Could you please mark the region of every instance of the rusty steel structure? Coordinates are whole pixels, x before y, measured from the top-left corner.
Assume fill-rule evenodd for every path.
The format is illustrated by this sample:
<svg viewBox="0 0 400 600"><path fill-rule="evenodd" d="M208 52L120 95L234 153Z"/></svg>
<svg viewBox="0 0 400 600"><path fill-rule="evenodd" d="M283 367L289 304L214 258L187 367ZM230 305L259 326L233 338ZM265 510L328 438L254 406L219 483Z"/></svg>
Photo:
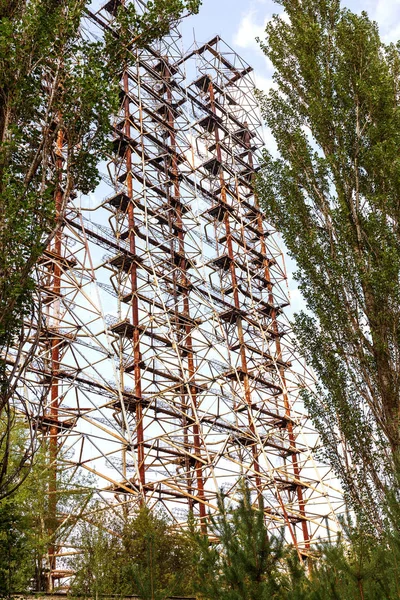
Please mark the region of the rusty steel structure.
<svg viewBox="0 0 400 600"><path fill-rule="evenodd" d="M126 515L145 502L150 507L162 507L175 523L185 523L190 512L205 531L209 512L217 510L217 492L222 489L233 501L245 479L256 505L262 496L265 515L271 531L284 528L286 540L306 555L314 543L336 529L335 508L342 502L331 481L329 468L318 467L313 454L318 440L298 394L312 380L294 352L284 311L289 302L282 253L259 205L254 185L263 138L251 67L218 37L183 52L179 33L173 30L168 37L142 50L132 50L132 60L121 76L120 109L111 132L114 149L108 164L102 165L103 179L94 197L72 197L61 215L62 226L38 265L38 284L42 305L39 346L21 384L30 403L44 393L47 406L40 425L50 441L50 457L55 476L50 482L50 510L57 524L56 487L59 473L90 472L95 490L105 507L123 507ZM62 561L67 544L65 540L50 548L49 566L52 583L69 575ZM111 27L117 3L111 0L96 13L89 14L91 31ZM62 139L58 154L62 160Z"/></svg>

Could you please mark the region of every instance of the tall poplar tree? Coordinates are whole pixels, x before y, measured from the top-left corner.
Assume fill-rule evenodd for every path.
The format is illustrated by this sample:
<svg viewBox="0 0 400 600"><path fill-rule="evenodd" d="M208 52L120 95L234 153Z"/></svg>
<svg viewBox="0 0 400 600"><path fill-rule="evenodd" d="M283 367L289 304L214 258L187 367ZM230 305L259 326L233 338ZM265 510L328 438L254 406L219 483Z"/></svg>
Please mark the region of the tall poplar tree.
<svg viewBox="0 0 400 600"><path fill-rule="evenodd" d="M308 309L295 315L294 328L301 350L317 375L316 392L304 395L311 416L322 437L325 453L341 479L348 497L365 521L373 526L381 524L381 508L388 487L395 486L400 457L399 411L400 407L400 168L399 45L384 46L377 27L364 12L359 15L341 7L338 0L280 0L285 16L274 16L267 26L263 50L273 64L275 88L261 95L263 114L277 142L278 159L265 150L259 192L266 217L282 235L287 248L297 265L296 278Z"/></svg>

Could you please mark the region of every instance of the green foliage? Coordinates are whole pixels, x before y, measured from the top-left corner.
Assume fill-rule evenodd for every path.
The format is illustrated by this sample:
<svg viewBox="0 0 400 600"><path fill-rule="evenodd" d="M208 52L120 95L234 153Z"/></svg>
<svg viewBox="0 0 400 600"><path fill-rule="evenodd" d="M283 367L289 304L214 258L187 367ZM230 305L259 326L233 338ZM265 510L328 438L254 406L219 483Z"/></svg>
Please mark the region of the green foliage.
<svg viewBox="0 0 400 600"><path fill-rule="evenodd" d="M296 277L308 309L295 316L294 328L301 351L315 371L319 382L316 393L303 393L306 404L322 439L325 455L334 467L355 510L372 527L382 527L382 507L387 486L393 486L399 456L400 358L400 234L399 230L400 174L399 46L381 44L377 25L364 13L357 15L340 7L339 0L281 0L287 19L275 16L266 28L267 39L261 46L274 65L276 87L266 95L260 94L263 114L277 142L279 157L275 158L265 150L259 192L268 220L281 232L287 248L297 265Z"/></svg>
<svg viewBox="0 0 400 600"><path fill-rule="evenodd" d="M164 515L152 513L144 507L132 518L125 518L121 515L110 519L102 513L99 506L99 513L88 522L81 524L79 537L75 541L82 553L72 562L77 573L71 590L74 595L116 594L120 596L138 594L142 600L163 600L172 595L184 594L191 592L192 567L190 558L193 554L193 543L186 534L174 532Z"/></svg>
<svg viewBox="0 0 400 600"><path fill-rule="evenodd" d="M120 539L110 534L112 524L108 523L105 517L96 517L88 523L79 523L80 536L76 541L79 545L80 555L72 561L72 567L77 571L72 585L71 594L79 596L90 596L97 597L102 594L113 593L119 593L121 573L119 569Z"/></svg>
<svg viewBox="0 0 400 600"><path fill-rule="evenodd" d="M48 444L43 443L35 454L33 462L25 465L21 468L21 457L29 447L31 437L23 419L17 417L14 422L9 441L10 458L7 463L1 454L4 448L0 447L0 463L9 465L3 480L8 481L11 491L0 500L0 590L2 594L29 590L44 591L47 586L47 574L49 562L48 550L50 546L68 541L76 524L90 508L93 492L92 479L76 473L71 475L70 471L58 473L56 497L57 512L55 526L51 519L49 488L49 480L55 475L50 465ZM61 465L64 457L60 452L59 461ZM10 472L12 479L7 478Z"/></svg>
<svg viewBox="0 0 400 600"><path fill-rule="evenodd" d="M65 199L74 186L85 190L92 189L99 178L91 151L92 144L96 141L98 150L103 147L109 128L110 112L115 104L113 88L107 83L102 90L100 80L95 81L86 75L93 70L105 70L106 60L93 52L96 45L80 44L78 29L84 3L74 0L59 3L50 1L3 3L0 25L0 88L2 100L0 106L0 210L2 225L0 236L1 255L0 302L0 346L6 349L20 331L22 319L31 308L33 285L31 275L34 264L42 252L44 243L55 226L53 197L60 177L64 186ZM65 156L63 174L55 164L55 145L61 130L64 136Z"/></svg>
<svg viewBox="0 0 400 600"><path fill-rule="evenodd" d="M45 454L43 449L36 455L36 460L27 477L14 493L0 501L0 528L3 532L2 554L0 556L0 569L2 573L10 573L11 577L3 580L1 590L4 595L19 591L23 592L32 589L44 589L44 569L48 538L45 521L48 505L46 491L47 479L45 465ZM12 522L12 532L8 532L7 520Z"/></svg>
<svg viewBox="0 0 400 600"><path fill-rule="evenodd" d="M0 414L0 498L3 496L11 495L25 479L28 475L34 449L32 436L26 426L12 409L7 410L7 406Z"/></svg>
<svg viewBox="0 0 400 600"><path fill-rule="evenodd" d="M206 536L194 534L196 552L194 556L194 568L196 573L194 591L203 600L384 600L393 600L399 597L400 583L400 535L387 524L384 534L378 539L359 527L354 527L350 520L342 521L343 532L334 543L320 545L313 548L313 556L307 565L300 561L297 553L291 546L285 545L282 539L272 536L265 525L263 509L252 506L248 489L244 488L242 497L235 508L228 509L222 496L219 501L219 516L211 518L212 534L218 538L217 544L211 544ZM395 502L393 509L398 511L398 506Z"/></svg>
<svg viewBox="0 0 400 600"><path fill-rule="evenodd" d="M308 597L312 600L345 600L349 598L364 600L394 600L399 597L400 569L400 539L397 533L387 531L379 540L375 538L360 528L355 528L349 523L344 523L344 535L338 539L337 543L323 546L319 549L320 553L319 560L315 560L311 577L307 583Z"/></svg>
<svg viewBox="0 0 400 600"><path fill-rule="evenodd" d="M29 519L12 500L7 499L0 502L0 598L9 597L13 591L22 590L26 590L34 573L30 563L31 547L29 536Z"/></svg>
<svg viewBox="0 0 400 600"><path fill-rule="evenodd" d="M132 577L133 587L143 600L162 600L168 596L183 594L190 589L191 576L192 578L190 559L192 549L189 537L172 530L165 515L152 513L144 507L133 520L128 521L123 530L123 542L124 550L131 559L126 574Z"/></svg>
<svg viewBox="0 0 400 600"><path fill-rule="evenodd" d="M50 544L55 544L68 538L71 530L91 499L92 493L90 482L78 477L73 484L62 474L58 476L57 501L58 506L57 519L57 527L54 532L49 525L49 506L48 483L51 472L48 466L49 462L47 447L42 444L31 467L27 468L19 485L13 492L0 500L0 597L7 597L12 593L28 591L32 589L42 591L46 589L46 574L48 563L48 549ZM19 420L13 430L10 445L12 460L19 461L19 453L23 451L24 445L29 436L23 424ZM12 472L15 467L11 463L9 467Z"/></svg>
<svg viewBox="0 0 400 600"><path fill-rule="evenodd" d="M237 507L228 509L224 497L220 496L218 501L219 515L211 518L211 533L218 538L217 546L210 545L207 536L196 535L198 552L195 563L197 572L196 589L205 600L263 600L285 597L286 576L283 568L285 558L291 556L291 550L285 547L283 538L269 534L264 519L264 509L252 506L249 488L244 487ZM300 566L299 571L302 580L304 577L304 571ZM293 580L295 575L293 568Z"/></svg>
<svg viewBox="0 0 400 600"><path fill-rule="evenodd" d="M223 498L219 500L220 515L210 518L209 534L217 542L210 542L208 537L196 532L190 522L188 532L174 531L164 515L151 513L145 507L133 517L126 518L118 507L112 517L104 505L92 501L84 485L72 496L69 481L63 481L59 487L58 514L60 525L55 542L67 539L71 541L69 527L76 526L80 532L72 544L81 551L70 561L77 574L71 588L71 595L89 597L138 595L143 600L163 600L174 595L192 595L202 600L394 600L400 596L400 534L388 526L379 539L349 522L343 522L343 535L334 543L315 547L310 575L294 549L286 545L280 536L272 536L264 522L264 509L252 506L249 492L246 488L236 507L228 508ZM46 554L49 541L46 520L48 506L46 458L44 453L32 472L14 495L0 502L0 597L7 597L16 591L45 590ZM398 518L398 506L395 502L393 508Z"/></svg>

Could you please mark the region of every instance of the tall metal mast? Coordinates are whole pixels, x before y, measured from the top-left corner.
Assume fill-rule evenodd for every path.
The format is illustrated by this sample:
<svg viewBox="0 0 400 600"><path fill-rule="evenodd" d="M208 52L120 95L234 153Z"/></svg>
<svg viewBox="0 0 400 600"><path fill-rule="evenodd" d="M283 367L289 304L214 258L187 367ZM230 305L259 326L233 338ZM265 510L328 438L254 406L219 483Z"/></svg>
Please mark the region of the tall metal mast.
<svg viewBox="0 0 400 600"><path fill-rule="evenodd" d="M62 215L63 226L38 266L38 286L47 312L40 326L43 340L21 383L30 402L45 383L50 391L42 429L49 435L52 463L60 474L90 473L103 506L122 507L121 518L127 518L138 506L162 507L176 523L185 523L190 512L206 532L208 512L217 510L217 495L220 488L233 500L239 492L242 479L249 485L254 503L262 505L271 531L284 527L286 539L304 555L336 525L334 510L343 500L331 484L329 468L317 469L313 452L317 440L298 396L301 389L312 382L293 351L284 311L288 301L282 254L260 208L254 187L259 151L263 143L251 68L219 36L182 54L179 34L173 30L170 36L143 50L136 50L121 77L120 108L112 130L113 152L96 196L97 209L88 205L88 198L71 199ZM68 575L63 560L67 539L50 547L51 583ZM111 27L117 4L113 0L92 17L91 27ZM50 486L52 523L71 518L56 509L57 483L53 477Z"/></svg>

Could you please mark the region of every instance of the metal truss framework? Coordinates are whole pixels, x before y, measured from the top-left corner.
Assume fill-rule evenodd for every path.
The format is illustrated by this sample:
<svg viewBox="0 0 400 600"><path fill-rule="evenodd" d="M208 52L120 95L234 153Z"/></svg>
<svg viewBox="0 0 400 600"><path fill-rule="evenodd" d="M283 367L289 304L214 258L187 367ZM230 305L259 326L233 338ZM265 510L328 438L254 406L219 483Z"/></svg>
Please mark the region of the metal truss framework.
<svg viewBox="0 0 400 600"><path fill-rule="evenodd" d="M218 37L183 53L179 34L174 32L166 39L132 55L132 63L122 74L119 112L113 130L113 151L98 192L107 196L95 209L88 207L86 198L71 198L63 218L63 227L37 266L43 313L39 347L20 385L31 402L42 393L48 395L42 427L50 439L53 463L58 471L83 469L94 474L102 501L111 507L122 504L129 512L142 503L163 508L177 524L185 521L190 510L205 528L208 513L215 511L218 489L234 500L242 478L249 484L255 504L261 496L271 532L284 527L286 539L306 555L314 543L336 529L335 510L343 501L332 485L329 468L318 468L312 455L318 439L303 409L298 392L313 382L294 353L283 311L288 304L283 256L261 210L254 189L258 152L263 142L251 68ZM91 18L91 30L111 26L116 3L112 0ZM56 546L50 551L53 581L66 575Z"/></svg>

